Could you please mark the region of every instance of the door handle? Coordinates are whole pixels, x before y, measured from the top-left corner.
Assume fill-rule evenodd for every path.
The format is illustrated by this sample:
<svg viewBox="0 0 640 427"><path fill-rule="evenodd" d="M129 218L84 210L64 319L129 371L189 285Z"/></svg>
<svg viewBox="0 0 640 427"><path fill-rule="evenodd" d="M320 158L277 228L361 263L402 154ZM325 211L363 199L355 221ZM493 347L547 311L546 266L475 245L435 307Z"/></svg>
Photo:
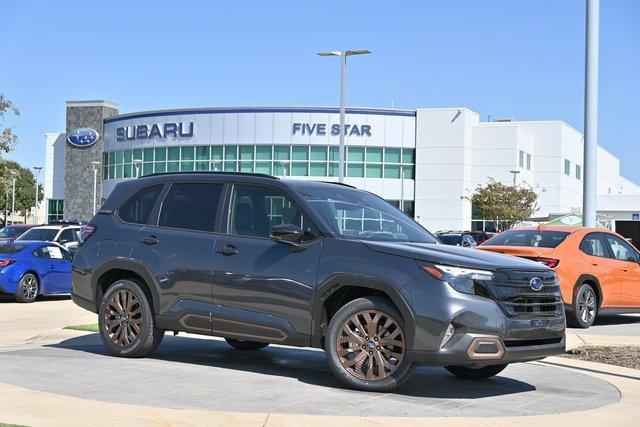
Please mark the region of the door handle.
<svg viewBox="0 0 640 427"><path fill-rule="evenodd" d="M622 269L623 272L627 272L630 270L628 268L624 267Z"/></svg>
<svg viewBox="0 0 640 427"><path fill-rule="evenodd" d="M596 267L600 265L597 263L593 263L592 261L591 265Z"/></svg>
<svg viewBox="0 0 640 427"><path fill-rule="evenodd" d="M159 241L156 236L152 235L148 236L147 236L140 239L140 242L147 245L154 245L158 243L159 243Z"/></svg>
<svg viewBox="0 0 640 427"><path fill-rule="evenodd" d="M237 248L235 246L228 244L225 245L217 249L217 252L225 256L229 256L237 254L239 252Z"/></svg>
<svg viewBox="0 0 640 427"><path fill-rule="evenodd" d="M54 270L55 268L55 266L53 265L49 265L49 269Z"/></svg>

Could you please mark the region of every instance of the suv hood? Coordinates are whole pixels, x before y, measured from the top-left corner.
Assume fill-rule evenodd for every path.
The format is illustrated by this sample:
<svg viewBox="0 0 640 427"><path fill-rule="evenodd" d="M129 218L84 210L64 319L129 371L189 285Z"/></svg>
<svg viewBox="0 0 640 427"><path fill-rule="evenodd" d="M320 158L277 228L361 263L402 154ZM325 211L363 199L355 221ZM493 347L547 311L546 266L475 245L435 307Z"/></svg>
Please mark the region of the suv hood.
<svg viewBox="0 0 640 427"><path fill-rule="evenodd" d="M507 255L498 254L490 252L441 244L435 244L400 242L379 242L365 241L364 244L371 250L433 263L488 270L509 269L546 271L550 269L539 263Z"/></svg>

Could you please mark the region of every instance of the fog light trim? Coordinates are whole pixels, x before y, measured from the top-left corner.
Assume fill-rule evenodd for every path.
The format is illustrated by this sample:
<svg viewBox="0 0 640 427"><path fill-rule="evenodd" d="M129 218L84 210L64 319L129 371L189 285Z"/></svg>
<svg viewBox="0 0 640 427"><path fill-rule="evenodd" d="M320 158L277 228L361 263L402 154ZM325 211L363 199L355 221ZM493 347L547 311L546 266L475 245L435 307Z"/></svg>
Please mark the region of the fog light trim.
<svg viewBox="0 0 640 427"><path fill-rule="evenodd" d="M496 338L479 338L474 338L469 347L467 352L470 359L475 360L497 360L503 358L506 351L504 345L500 339ZM495 348L496 352L487 352L490 348Z"/></svg>

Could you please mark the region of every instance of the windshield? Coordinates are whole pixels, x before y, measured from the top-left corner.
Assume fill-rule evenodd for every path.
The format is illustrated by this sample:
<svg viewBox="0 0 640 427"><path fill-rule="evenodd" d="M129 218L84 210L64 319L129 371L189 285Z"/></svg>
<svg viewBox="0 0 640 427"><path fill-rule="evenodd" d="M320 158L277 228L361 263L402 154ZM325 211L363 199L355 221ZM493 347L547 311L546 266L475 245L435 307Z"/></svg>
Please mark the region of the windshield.
<svg viewBox="0 0 640 427"><path fill-rule="evenodd" d="M426 243L436 243L436 239L420 225L385 201L367 192L346 188L341 188L337 186L329 188L323 187L312 187L304 188L301 192L317 215L323 218L331 227L334 232L341 237L377 241L392 241Z"/></svg>
<svg viewBox="0 0 640 427"><path fill-rule="evenodd" d="M19 237L18 240L24 240L45 241L53 241L58 233L57 229L32 228L28 231Z"/></svg>
<svg viewBox="0 0 640 427"><path fill-rule="evenodd" d="M19 252L27 246L23 244L10 243L8 244L4 244L0 245L0 254L7 255L15 254Z"/></svg>
<svg viewBox="0 0 640 427"><path fill-rule="evenodd" d="M461 235L451 234L442 234L437 236L439 240L443 243L447 245L460 245L462 240Z"/></svg>
<svg viewBox="0 0 640 427"><path fill-rule="evenodd" d="M508 230L484 242L482 246L517 246L532 247L555 248L571 233L566 232L554 231L526 230Z"/></svg>

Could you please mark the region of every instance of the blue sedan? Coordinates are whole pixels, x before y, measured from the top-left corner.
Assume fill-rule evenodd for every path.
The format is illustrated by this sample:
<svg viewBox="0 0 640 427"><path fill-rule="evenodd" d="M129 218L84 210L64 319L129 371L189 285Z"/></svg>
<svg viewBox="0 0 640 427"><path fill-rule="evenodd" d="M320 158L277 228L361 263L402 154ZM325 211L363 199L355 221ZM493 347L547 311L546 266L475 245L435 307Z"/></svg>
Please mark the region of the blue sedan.
<svg viewBox="0 0 640 427"><path fill-rule="evenodd" d="M18 302L34 302L38 295L52 295L69 294L71 290L71 258L66 250L56 243L39 241L16 241L14 242L0 243L0 293L13 294Z"/></svg>

